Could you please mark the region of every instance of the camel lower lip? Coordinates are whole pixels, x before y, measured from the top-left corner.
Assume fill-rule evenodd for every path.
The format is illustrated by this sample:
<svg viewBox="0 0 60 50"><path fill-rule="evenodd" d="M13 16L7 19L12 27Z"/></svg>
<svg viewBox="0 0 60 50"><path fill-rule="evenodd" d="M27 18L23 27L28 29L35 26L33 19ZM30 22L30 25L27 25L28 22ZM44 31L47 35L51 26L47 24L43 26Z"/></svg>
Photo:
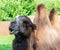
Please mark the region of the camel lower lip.
<svg viewBox="0 0 60 50"><path fill-rule="evenodd" d="M11 34L16 34L20 31L13 31L11 32L9 33Z"/></svg>

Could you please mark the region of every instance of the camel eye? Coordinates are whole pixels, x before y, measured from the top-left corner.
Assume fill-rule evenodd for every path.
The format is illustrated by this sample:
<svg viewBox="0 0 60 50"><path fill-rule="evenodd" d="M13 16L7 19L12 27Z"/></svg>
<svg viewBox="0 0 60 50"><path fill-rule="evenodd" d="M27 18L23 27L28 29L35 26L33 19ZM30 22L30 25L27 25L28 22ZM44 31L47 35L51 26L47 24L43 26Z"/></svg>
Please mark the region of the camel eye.
<svg viewBox="0 0 60 50"><path fill-rule="evenodd" d="M26 27L26 24L23 24L23 27Z"/></svg>
<svg viewBox="0 0 60 50"><path fill-rule="evenodd" d="M23 27L27 27L27 23L28 25L27 21L23 21Z"/></svg>

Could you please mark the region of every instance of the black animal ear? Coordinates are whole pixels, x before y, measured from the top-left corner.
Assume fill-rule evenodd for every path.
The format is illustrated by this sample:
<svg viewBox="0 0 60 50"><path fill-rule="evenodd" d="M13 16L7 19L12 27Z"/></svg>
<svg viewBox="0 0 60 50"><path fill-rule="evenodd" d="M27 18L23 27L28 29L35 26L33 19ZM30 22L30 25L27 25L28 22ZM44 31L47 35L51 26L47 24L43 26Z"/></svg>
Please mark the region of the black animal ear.
<svg viewBox="0 0 60 50"><path fill-rule="evenodd" d="M36 25L34 24L32 25L31 26L33 31L36 29Z"/></svg>
<svg viewBox="0 0 60 50"><path fill-rule="evenodd" d="M30 20L30 22L26 21L24 21L25 24L31 27L32 27L32 31L36 29L36 25L31 22Z"/></svg>

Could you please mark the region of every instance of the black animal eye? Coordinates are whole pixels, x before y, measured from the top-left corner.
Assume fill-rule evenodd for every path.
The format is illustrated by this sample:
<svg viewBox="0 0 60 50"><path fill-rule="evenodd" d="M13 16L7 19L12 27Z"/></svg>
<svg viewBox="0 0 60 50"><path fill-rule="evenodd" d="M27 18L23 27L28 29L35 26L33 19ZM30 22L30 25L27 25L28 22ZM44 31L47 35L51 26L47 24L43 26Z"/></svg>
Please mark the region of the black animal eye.
<svg viewBox="0 0 60 50"><path fill-rule="evenodd" d="M29 24L28 21L23 21L23 23L28 24Z"/></svg>
<svg viewBox="0 0 60 50"><path fill-rule="evenodd" d="M27 27L27 24L23 23L23 27Z"/></svg>
<svg viewBox="0 0 60 50"><path fill-rule="evenodd" d="M27 21L23 21L23 27L27 27Z"/></svg>

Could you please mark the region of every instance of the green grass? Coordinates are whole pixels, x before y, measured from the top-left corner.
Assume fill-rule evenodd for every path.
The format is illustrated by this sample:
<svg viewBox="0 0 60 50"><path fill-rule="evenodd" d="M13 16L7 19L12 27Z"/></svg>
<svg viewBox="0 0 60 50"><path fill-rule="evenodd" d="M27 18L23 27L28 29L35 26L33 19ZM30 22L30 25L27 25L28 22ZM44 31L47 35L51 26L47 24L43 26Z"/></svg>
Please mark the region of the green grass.
<svg viewBox="0 0 60 50"><path fill-rule="evenodd" d="M14 36L0 36L0 50L12 50L12 42L14 38Z"/></svg>
<svg viewBox="0 0 60 50"><path fill-rule="evenodd" d="M36 13L36 8L38 4L43 3L47 8L48 12L53 8L55 8L60 16L60 0L43 0L45 1L41 0L36 0L38 1L34 0L0 0L0 21L9 21L15 18L17 14L18 15L34 15L35 11Z"/></svg>

